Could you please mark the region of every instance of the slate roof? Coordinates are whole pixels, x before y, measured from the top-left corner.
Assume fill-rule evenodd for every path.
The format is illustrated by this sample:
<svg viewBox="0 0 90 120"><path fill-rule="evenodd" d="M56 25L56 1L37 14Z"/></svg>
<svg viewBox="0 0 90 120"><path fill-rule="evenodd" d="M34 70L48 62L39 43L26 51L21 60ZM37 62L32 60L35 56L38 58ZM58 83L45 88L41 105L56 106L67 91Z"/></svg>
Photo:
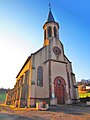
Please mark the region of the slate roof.
<svg viewBox="0 0 90 120"><path fill-rule="evenodd" d="M50 9L48 16L47 22L55 22L53 15Z"/></svg>

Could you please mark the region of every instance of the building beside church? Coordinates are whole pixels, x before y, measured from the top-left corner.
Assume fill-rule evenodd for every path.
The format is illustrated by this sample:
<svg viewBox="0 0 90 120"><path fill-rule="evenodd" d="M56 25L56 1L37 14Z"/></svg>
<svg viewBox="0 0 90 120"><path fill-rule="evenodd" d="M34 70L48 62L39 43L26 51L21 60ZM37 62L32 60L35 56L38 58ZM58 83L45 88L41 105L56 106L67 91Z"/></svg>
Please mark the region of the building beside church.
<svg viewBox="0 0 90 120"><path fill-rule="evenodd" d="M51 10L49 10L48 18L43 27L44 31L44 42L43 47L34 53L31 54L27 59L16 77L16 84L15 84L13 89L7 92L6 99L6 104L11 104L17 107L26 107L26 106L30 107L34 107L36 104L36 102L41 102L43 101L50 105L65 104L70 104L78 102L79 98L78 96L78 92L76 84L75 74L73 72L72 68L72 64L68 58L66 56L64 52L64 47L60 40L59 35L59 23L55 21Z"/></svg>

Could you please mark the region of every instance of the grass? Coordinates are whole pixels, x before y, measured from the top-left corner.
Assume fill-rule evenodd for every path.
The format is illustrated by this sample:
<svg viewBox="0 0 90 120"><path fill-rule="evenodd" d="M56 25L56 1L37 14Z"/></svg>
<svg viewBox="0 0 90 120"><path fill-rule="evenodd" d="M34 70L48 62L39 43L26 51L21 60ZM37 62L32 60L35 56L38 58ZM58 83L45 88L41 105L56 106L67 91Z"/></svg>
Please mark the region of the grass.
<svg viewBox="0 0 90 120"><path fill-rule="evenodd" d="M89 93L85 93L79 94L79 98L83 98L90 97L90 91Z"/></svg>

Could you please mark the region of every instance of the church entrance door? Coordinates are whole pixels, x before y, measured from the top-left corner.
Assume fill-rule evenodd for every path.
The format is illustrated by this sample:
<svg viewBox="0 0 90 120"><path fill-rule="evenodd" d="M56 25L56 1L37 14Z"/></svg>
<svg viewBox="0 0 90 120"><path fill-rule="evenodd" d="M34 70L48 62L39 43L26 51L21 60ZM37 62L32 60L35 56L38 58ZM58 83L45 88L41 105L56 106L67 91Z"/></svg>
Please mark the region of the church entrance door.
<svg viewBox="0 0 90 120"><path fill-rule="evenodd" d="M65 80L61 77L56 77L54 81L54 84L55 96L57 99L57 104L64 104L65 102Z"/></svg>

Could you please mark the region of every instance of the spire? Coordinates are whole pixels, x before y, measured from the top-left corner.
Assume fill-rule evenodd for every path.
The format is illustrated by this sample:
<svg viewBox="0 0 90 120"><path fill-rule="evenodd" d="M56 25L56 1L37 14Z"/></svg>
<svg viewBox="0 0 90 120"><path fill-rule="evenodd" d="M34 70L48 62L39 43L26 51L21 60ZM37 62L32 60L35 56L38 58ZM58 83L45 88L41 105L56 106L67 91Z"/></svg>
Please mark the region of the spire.
<svg viewBox="0 0 90 120"><path fill-rule="evenodd" d="M55 22L53 15L51 11L51 6L49 2L49 12L47 22Z"/></svg>
<svg viewBox="0 0 90 120"><path fill-rule="evenodd" d="M46 46L50 44L50 40L53 40L53 38L58 39L59 39L59 26L58 22L55 21L53 15L51 11L51 6L49 2L49 11L48 18L43 27L44 31L44 46Z"/></svg>

